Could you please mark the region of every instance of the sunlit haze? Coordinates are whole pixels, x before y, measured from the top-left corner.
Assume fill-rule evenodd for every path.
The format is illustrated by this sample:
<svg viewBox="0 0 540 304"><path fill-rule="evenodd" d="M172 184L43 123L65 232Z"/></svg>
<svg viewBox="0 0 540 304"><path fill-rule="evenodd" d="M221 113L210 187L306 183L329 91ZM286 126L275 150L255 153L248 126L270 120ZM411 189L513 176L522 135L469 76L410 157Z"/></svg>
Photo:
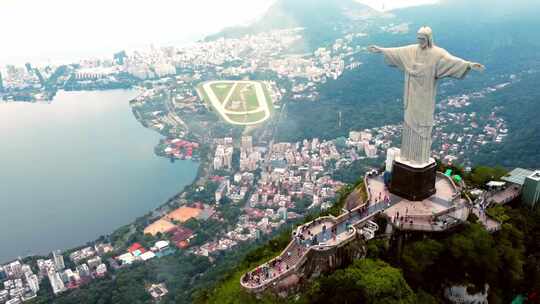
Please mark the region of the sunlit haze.
<svg viewBox="0 0 540 304"><path fill-rule="evenodd" d="M23 63L29 61L37 63L50 61L54 62L75 60L89 56L109 56L112 52L124 49L147 47L151 44L158 46L165 45L180 45L201 38L210 33L216 32L226 26L244 24L258 18L275 0L241 0L219 1L214 0L178 1L155 0L154 2L119 0L112 1L100 0L89 1L67 0L42 1L36 0L0 0L0 26L2 30L2 44L0 48L0 65ZM380 10L434 2L434 0L391 0L387 1L363 0L361 2Z"/></svg>
<svg viewBox="0 0 540 304"><path fill-rule="evenodd" d="M111 1L101 0L88 1L58 0L51 1L29 0L0 0L0 26L3 30L0 51L0 64L24 62L30 60L67 60L83 56L107 55L111 52L127 48L142 47L150 45L179 44L201 38L206 34L218 31L225 26L242 24L248 22L263 13L273 0L241 0L221 1L209 0L187 1L176 1L156 0L151 2L120 0Z"/></svg>

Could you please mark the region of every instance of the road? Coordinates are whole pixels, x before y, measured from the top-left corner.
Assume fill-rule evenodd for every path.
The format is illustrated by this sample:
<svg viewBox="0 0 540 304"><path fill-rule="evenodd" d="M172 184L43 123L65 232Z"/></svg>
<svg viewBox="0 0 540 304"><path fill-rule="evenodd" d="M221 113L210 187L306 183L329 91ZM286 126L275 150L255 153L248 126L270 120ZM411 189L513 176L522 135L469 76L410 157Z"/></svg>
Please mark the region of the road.
<svg viewBox="0 0 540 304"><path fill-rule="evenodd" d="M187 125L176 113L174 105L171 97L168 93L165 99L165 105L168 111L168 117L175 122L176 122L177 125L181 125L186 131L188 130L188 126Z"/></svg>

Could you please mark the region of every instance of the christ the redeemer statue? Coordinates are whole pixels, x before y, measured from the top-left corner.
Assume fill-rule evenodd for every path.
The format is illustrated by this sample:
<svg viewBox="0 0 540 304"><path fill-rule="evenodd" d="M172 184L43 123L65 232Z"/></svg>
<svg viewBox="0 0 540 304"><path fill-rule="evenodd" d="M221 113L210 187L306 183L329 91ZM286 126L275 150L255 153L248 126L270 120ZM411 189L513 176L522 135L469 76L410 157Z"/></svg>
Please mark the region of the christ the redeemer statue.
<svg viewBox="0 0 540 304"><path fill-rule="evenodd" d="M369 46L368 51L375 53L382 53L388 65L398 68L405 73L405 84L403 97L405 116L403 126L402 142L400 159L416 166L422 166L430 163L432 130L434 123L434 117L436 89L437 80L446 77L463 78L471 69L483 72L484 66L478 63L470 62L454 56L445 50L434 45L432 31L430 27L421 27L417 34L418 44L392 48L384 48L377 46Z"/></svg>
<svg viewBox="0 0 540 304"><path fill-rule="evenodd" d="M434 159L430 158L432 141L431 137L434 124L434 115L437 80L446 77L463 78L471 69L480 71L484 71L484 66L455 57L445 50L434 45L432 31L430 27L421 27L417 34L418 44L394 48L384 48L377 46L369 46L368 51L376 53L383 53L386 62L390 65L398 68L405 73L405 83L403 100L405 116L403 124L402 142L400 155L394 159L391 171L391 177L389 186L390 192L412 201L421 201L436 193L436 165Z"/></svg>

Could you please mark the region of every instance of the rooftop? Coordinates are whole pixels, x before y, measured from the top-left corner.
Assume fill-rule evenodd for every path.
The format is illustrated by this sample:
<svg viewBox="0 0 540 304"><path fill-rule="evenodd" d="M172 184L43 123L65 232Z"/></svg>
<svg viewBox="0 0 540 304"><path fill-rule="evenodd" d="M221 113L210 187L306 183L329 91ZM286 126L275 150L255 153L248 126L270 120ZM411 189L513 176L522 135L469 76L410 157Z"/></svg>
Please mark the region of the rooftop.
<svg viewBox="0 0 540 304"><path fill-rule="evenodd" d="M536 181L540 181L540 170L538 171L536 171L529 176L530 179L532 179Z"/></svg>
<svg viewBox="0 0 540 304"><path fill-rule="evenodd" d="M509 172L508 175L501 178L504 182L505 181L523 186L526 177L533 175L534 172L530 170L520 168L516 168Z"/></svg>
<svg viewBox="0 0 540 304"><path fill-rule="evenodd" d="M193 234L193 232L192 230L185 227L179 226L178 228L177 226L173 232L173 235L171 239L173 242L178 243L184 241L185 241L190 238Z"/></svg>

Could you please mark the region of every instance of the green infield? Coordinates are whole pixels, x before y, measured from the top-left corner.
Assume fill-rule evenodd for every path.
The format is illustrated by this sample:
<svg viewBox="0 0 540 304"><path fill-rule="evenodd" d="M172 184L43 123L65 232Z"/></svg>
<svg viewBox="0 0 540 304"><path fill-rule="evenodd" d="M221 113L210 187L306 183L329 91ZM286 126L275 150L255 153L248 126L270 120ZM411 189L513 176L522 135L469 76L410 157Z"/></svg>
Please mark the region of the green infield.
<svg viewBox="0 0 540 304"><path fill-rule="evenodd" d="M269 98L268 89L264 83L256 81L210 81L202 84L197 87L197 91L201 98L209 105L217 111L226 122L237 125L252 125L259 124L270 118L272 107L272 102Z"/></svg>
<svg viewBox="0 0 540 304"><path fill-rule="evenodd" d="M258 111L260 112L256 112L247 114L226 114L227 117L232 120L247 125L254 124L258 123L265 118L266 114L264 111Z"/></svg>
<svg viewBox="0 0 540 304"><path fill-rule="evenodd" d="M233 84L221 83L217 83L212 85L211 84L211 88L218 98L218 100L222 103L226 98L229 93L233 87Z"/></svg>

